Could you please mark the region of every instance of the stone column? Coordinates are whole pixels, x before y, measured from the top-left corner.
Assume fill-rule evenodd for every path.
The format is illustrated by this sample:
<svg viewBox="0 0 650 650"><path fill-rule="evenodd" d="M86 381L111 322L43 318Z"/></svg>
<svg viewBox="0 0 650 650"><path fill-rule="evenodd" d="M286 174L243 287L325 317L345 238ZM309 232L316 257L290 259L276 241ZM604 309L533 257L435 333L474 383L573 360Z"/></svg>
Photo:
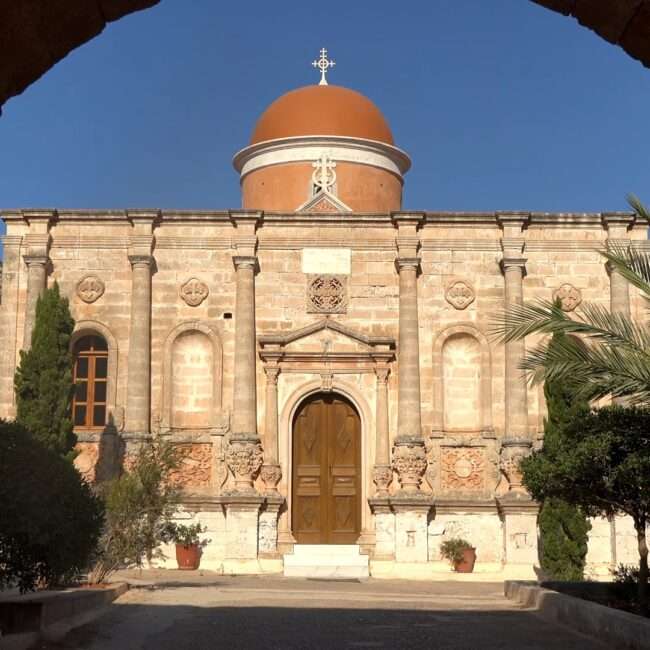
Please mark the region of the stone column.
<svg viewBox="0 0 650 650"><path fill-rule="evenodd" d="M606 246L608 250L619 251L627 249L631 243L627 233L628 229L633 223L635 217L625 214L607 213L602 216L604 226L608 232ZM623 276L607 262L606 267L610 281L610 310L612 314L618 313L629 318L631 314L629 284ZM614 404L625 405L627 400L621 397L616 397L612 400Z"/></svg>
<svg viewBox="0 0 650 650"><path fill-rule="evenodd" d="M254 255L232 257L236 272L235 340L234 363L233 410L232 431L227 457L228 464L235 477L235 493L256 493L253 484L262 464L262 450L257 431L255 310L255 275L257 259Z"/></svg>
<svg viewBox="0 0 650 650"><path fill-rule="evenodd" d="M131 434L150 435L151 347L151 278L153 259L151 255L134 254L128 256L132 269L131 314L129 337L127 396L125 430Z"/></svg>
<svg viewBox="0 0 650 650"><path fill-rule="evenodd" d="M261 472L261 476L265 486L266 495L279 495L277 486L282 477L281 468L278 461L279 457L278 440L278 412L277 383L280 370L278 366L265 366L264 370L266 379L265 421L264 444L264 462Z"/></svg>
<svg viewBox="0 0 650 650"><path fill-rule="evenodd" d="M389 429L388 396L388 381L389 369L385 367L378 367L375 369L376 379L376 439L375 462L373 473L373 480L377 488L375 497L383 497L388 496L388 489L392 479L392 469L390 462Z"/></svg>
<svg viewBox="0 0 650 650"><path fill-rule="evenodd" d="M22 240L22 235L14 234L17 229L14 225L13 220L22 226L22 216L21 212L16 212L12 221L6 211L3 216L7 226L7 233L3 239L3 251L4 255L3 264L0 270L2 274L2 303L0 307L0 360L0 418L9 419L15 418L16 414L14 388L14 376L17 358L17 350L21 348L22 338L17 326L17 320L16 316L19 306L19 290L22 261L20 251Z"/></svg>
<svg viewBox="0 0 650 650"><path fill-rule="evenodd" d="M39 298L43 293L47 284L47 268L49 263L49 259L47 255L39 254L27 254L22 257L28 267L27 290L24 325L23 344L23 349L28 350L31 346L31 338L35 322L36 308L37 302Z"/></svg>
<svg viewBox="0 0 650 650"><path fill-rule="evenodd" d="M525 340L513 340L505 343L505 433L501 454L501 470L509 481L510 495L530 499L518 481L510 481L512 477L518 476L518 461L532 450L532 441L528 429L527 386L525 372L519 368L525 356ZM525 245L523 233L529 218L528 213L501 213L496 216L503 229L502 247L503 253L501 264L504 277L505 298L504 305L507 310L510 306L523 304L523 280L525 276L526 259L522 257Z"/></svg>
<svg viewBox="0 0 650 650"><path fill-rule="evenodd" d="M398 475L402 490L407 493L414 494L419 493L422 476L426 468L426 457L421 428L421 411L417 290L417 275L419 268L419 257L399 257L396 262L399 274L399 302L398 395L398 429L393 452L393 465Z"/></svg>

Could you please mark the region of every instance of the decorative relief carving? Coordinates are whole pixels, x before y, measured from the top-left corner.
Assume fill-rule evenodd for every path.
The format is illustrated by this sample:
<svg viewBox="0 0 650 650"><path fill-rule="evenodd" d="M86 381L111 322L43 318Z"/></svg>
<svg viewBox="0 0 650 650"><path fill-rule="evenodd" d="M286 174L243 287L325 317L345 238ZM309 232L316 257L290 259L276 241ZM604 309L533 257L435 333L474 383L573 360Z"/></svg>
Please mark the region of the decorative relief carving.
<svg viewBox="0 0 650 650"><path fill-rule="evenodd" d="M500 469L508 481L509 485L509 491L516 493L527 493L522 483L522 473L520 467L520 462L531 453L532 444L528 441L510 440L502 444L500 464Z"/></svg>
<svg viewBox="0 0 650 650"><path fill-rule="evenodd" d="M191 278L180 287L180 297L190 306L195 307L199 305L207 298L209 291L207 284L196 278Z"/></svg>
<svg viewBox="0 0 650 650"><path fill-rule="evenodd" d="M347 301L346 278L344 276L324 274L310 277L307 284L307 309L308 313L343 313L346 311Z"/></svg>
<svg viewBox="0 0 650 650"><path fill-rule="evenodd" d="M373 469L373 481L377 487L376 496L380 497L384 496L388 496L388 490L393 478L393 472L391 467L387 465L375 465Z"/></svg>
<svg viewBox="0 0 650 650"><path fill-rule="evenodd" d="M447 288L445 293L445 297L448 303L458 310L465 310L475 299L475 292L473 288L468 282L461 280L457 280L450 283Z"/></svg>
<svg viewBox="0 0 650 650"><path fill-rule="evenodd" d="M566 312L571 312L582 303L582 295L580 290L574 286L568 283L563 284L553 292L553 301L560 300L562 310Z"/></svg>
<svg viewBox="0 0 650 650"><path fill-rule="evenodd" d="M281 468L279 464L263 464L261 470L260 475L265 487L265 491L267 495L275 495L279 494L277 486L282 477Z"/></svg>
<svg viewBox="0 0 650 650"><path fill-rule="evenodd" d="M406 492L411 493L418 492L422 478L427 466L427 460L423 442L411 440L402 440L395 443L393 450L393 468L397 473L402 489Z"/></svg>
<svg viewBox="0 0 650 650"><path fill-rule="evenodd" d="M92 303L99 299L104 293L105 289L105 285L101 279L93 275L88 275L78 282L76 289L76 293L81 300L87 303Z"/></svg>
<svg viewBox="0 0 650 650"><path fill-rule="evenodd" d="M441 475L442 487L447 489L480 490L485 486L485 453L482 449L472 448L447 448L441 450Z"/></svg>
<svg viewBox="0 0 650 650"><path fill-rule="evenodd" d="M263 459L263 453L259 439L252 437L238 437L232 434L226 453L226 461L235 478L235 490L238 492L247 492L249 493L254 491L253 482L257 475L262 465Z"/></svg>
<svg viewBox="0 0 650 650"><path fill-rule="evenodd" d="M98 443L90 442L80 442L76 444L75 449L78 453L74 460L74 466L87 483L93 483L96 477L96 467L99 455L99 447Z"/></svg>
<svg viewBox="0 0 650 650"><path fill-rule="evenodd" d="M178 455L178 467L173 470L170 474L170 479L172 483L180 487L186 488L191 487L209 487L211 483L212 461L212 445L209 443L192 443L188 444L181 444L175 445L174 449Z"/></svg>

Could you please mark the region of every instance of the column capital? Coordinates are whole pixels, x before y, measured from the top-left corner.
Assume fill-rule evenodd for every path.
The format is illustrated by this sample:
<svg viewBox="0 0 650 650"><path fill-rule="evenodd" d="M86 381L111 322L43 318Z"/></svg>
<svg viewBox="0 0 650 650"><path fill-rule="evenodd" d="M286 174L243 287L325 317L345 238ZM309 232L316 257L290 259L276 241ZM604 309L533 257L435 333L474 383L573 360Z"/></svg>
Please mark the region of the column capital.
<svg viewBox="0 0 650 650"><path fill-rule="evenodd" d="M248 255L236 255L232 257L232 260L236 270L243 268L251 268L255 271L259 270L258 269L258 259L256 256Z"/></svg>
<svg viewBox="0 0 650 650"><path fill-rule="evenodd" d="M395 263L398 273L404 269L413 268L416 272L420 270L420 266L421 258L417 257L398 257L395 259Z"/></svg>
<svg viewBox="0 0 650 650"><path fill-rule="evenodd" d="M133 269L138 268L144 268L142 267L150 268L152 265L154 260L153 256L149 255L136 254L128 255L128 259Z"/></svg>
<svg viewBox="0 0 650 650"><path fill-rule="evenodd" d="M522 230L528 226L531 217L530 212L524 211L497 211L495 215L497 222L501 227L512 226L519 226Z"/></svg>
<svg viewBox="0 0 650 650"><path fill-rule="evenodd" d="M606 212L601 214L601 218L603 226L606 230L610 230L610 227L615 227L624 228L626 231L634 225L636 220L636 214L632 212Z"/></svg>
<svg viewBox="0 0 650 650"><path fill-rule="evenodd" d="M24 261L28 267L35 266L46 266L50 260L48 255L38 254L26 254L22 256Z"/></svg>
<svg viewBox="0 0 650 650"><path fill-rule="evenodd" d="M421 226L425 220L425 212L413 211L395 211L391 213L391 219L394 225L398 226L401 225L410 225Z"/></svg>
<svg viewBox="0 0 650 650"><path fill-rule="evenodd" d="M500 261L500 266L503 273L512 268L517 268L521 269L523 277L526 275L526 264L527 260L526 258L512 257L503 257Z"/></svg>
<svg viewBox="0 0 650 650"><path fill-rule="evenodd" d="M271 366L265 365L263 368L266 378L268 384L276 385L280 371L280 368L277 366Z"/></svg>
<svg viewBox="0 0 650 650"><path fill-rule="evenodd" d="M377 366L374 370L378 383L382 384L386 384L390 373L390 369L386 366Z"/></svg>

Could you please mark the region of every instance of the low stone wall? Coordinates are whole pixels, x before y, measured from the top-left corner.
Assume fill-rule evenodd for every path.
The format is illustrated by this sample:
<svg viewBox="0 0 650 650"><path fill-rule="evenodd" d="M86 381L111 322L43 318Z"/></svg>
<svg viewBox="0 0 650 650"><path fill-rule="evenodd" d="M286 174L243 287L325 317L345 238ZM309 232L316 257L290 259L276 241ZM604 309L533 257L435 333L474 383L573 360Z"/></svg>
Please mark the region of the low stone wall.
<svg viewBox="0 0 650 650"><path fill-rule="evenodd" d="M564 624L580 632L601 640L614 647L626 648L632 650L650 650L650 620L628 613L542 587L532 582L506 581L503 586L506 597L526 607L535 609L541 617L550 622Z"/></svg>
<svg viewBox="0 0 650 650"><path fill-rule="evenodd" d="M128 583L115 583L100 589L76 589L58 592L41 592L27 595L11 597L0 600L0 646L4 650L18 650L31 647L40 640L53 641L60 640L72 629L88 622L100 616L107 606L128 590Z"/></svg>

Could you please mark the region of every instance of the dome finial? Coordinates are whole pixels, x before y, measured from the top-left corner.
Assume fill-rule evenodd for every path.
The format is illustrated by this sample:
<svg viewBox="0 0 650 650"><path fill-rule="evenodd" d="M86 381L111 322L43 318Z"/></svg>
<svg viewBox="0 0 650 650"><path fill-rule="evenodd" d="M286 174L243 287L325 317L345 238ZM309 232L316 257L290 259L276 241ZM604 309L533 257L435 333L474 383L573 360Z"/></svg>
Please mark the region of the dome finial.
<svg viewBox="0 0 650 650"><path fill-rule="evenodd" d="M328 60L327 55L327 48L321 48L320 53L320 58L312 62L313 67L318 68L321 72L321 79L319 85L328 85L326 77L326 73L328 69L335 66L336 64L334 60Z"/></svg>

